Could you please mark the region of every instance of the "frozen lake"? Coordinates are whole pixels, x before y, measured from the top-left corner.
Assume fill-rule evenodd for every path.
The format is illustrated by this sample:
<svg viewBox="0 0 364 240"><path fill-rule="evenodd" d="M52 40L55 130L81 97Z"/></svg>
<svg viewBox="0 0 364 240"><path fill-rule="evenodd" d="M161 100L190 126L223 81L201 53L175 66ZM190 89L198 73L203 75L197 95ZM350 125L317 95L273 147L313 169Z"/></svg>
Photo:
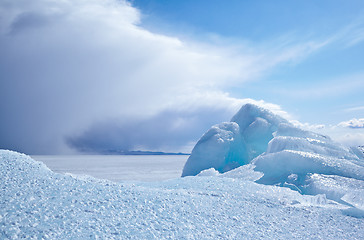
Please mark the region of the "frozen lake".
<svg viewBox="0 0 364 240"><path fill-rule="evenodd" d="M89 175L101 179L106 179L114 181L142 181L146 182L155 181L160 181L180 177L182 172L183 167L189 156L187 155L33 155L32 158L36 160L44 163L53 171L57 173L69 173L81 175Z"/></svg>

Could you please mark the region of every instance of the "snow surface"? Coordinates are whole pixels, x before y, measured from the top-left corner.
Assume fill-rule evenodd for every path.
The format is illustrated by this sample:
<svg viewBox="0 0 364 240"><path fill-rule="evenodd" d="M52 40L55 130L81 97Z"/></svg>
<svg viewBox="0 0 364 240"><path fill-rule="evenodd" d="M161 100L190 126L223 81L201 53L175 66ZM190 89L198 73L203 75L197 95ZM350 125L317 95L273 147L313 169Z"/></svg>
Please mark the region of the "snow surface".
<svg viewBox="0 0 364 240"><path fill-rule="evenodd" d="M213 126L197 143L183 170L183 175L187 177L159 182L140 183L124 182L118 183L86 176L54 173L43 164L25 155L0 149L0 239L15 239L19 238L34 239L219 239L364 239L364 167L362 155L358 150L343 147L324 136L296 128L284 119L254 105L246 105L233 117L232 122Z"/></svg>
<svg viewBox="0 0 364 240"><path fill-rule="evenodd" d="M324 194L312 196L301 194L288 188L260 184L253 182L262 176L249 165L221 174L214 170L205 171L205 177L187 177L162 182L133 184L129 183L117 183L85 176L80 177L55 173L51 171L42 163L36 161L25 155L5 150L0 150L0 239L16 239L20 238L35 239L200 239L364 239L364 220L360 212L355 208L327 199ZM352 199L362 196L362 188L355 192L351 192L351 184L355 186L357 182L344 183L339 179L332 179L328 176L315 176L310 180L317 183L311 191L319 191L323 187L328 193L333 190L325 185L333 186L329 181L339 181L343 184L341 193L334 187L334 194L340 197L342 194L353 193L346 197ZM320 181L322 177L329 180Z"/></svg>
<svg viewBox="0 0 364 240"><path fill-rule="evenodd" d="M31 157L35 160L42 162L53 171L57 173L70 173L76 175L88 175L100 179L105 179L117 182L122 181L140 181L144 182L155 181L160 181L180 177L184 165L188 157L185 155L35 155Z"/></svg>

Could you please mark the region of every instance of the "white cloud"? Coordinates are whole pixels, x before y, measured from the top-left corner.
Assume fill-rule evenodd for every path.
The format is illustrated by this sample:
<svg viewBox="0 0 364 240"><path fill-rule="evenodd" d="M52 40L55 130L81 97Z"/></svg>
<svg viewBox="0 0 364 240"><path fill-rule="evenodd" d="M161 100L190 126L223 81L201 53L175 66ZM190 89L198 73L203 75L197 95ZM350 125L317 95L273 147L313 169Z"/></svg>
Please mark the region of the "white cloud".
<svg viewBox="0 0 364 240"><path fill-rule="evenodd" d="M364 128L364 118L357 119L355 118L348 121L345 121L338 124L338 126L352 128Z"/></svg>
<svg viewBox="0 0 364 240"><path fill-rule="evenodd" d="M358 107L353 107L344 109L345 112L349 112L362 111L364 110L364 106L356 106Z"/></svg>
<svg viewBox="0 0 364 240"><path fill-rule="evenodd" d="M355 45L363 41L364 39L364 28L358 28L360 29L356 29L356 30L353 34L351 39L348 44L349 47L350 45L350 47Z"/></svg>
<svg viewBox="0 0 364 240"><path fill-rule="evenodd" d="M358 73L356 74L352 74L345 76L329 79L323 79L316 84L309 83L311 84L303 88L296 88L298 87L287 89L274 89L279 94L283 94L286 96L297 99L297 98L302 99L308 99L306 98L315 99L319 99L336 96L341 96L351 94L352 92L359 91L364 88L364 73Z"/></svg>
<svg viewBox="0 0 364 240"><path fill-rule="evenodd" d="M337 34L336 37L341 40L344 41L346 47L351 47L364 41L364 18L361 16L354 21Z"/></svg>
<svg viewBox="0 0 364 240"><path fill-rule="evenodd" d="M335 127L337 128L332 128L325 132L328 135L334 140L346 146L360 146L364 145L364 129L355 129L341 128Z"/></svg>
<svg viewBox="0 0 364 240"><path fill-rule="evenodd" d="M364 119L354 119L333 125L303 123L297 120L293 119L288 116L288 118L292 124L293 124L297 127L310 131L329 136L335 141L349 147L356 146L360 146L364 145Z"/></svg>
<svg viewBox="0 0 364 240"><path fill-rule="evenodd" d="M303 123L299 122L301 121L295 120L291 120L291 123L295 125L297 127L310 131L314 131L314 132L325 128L326 126L323 124L317 124Z"/></svg>
<svg viewBox="0 0 364 240"><path fill-rule="evenodd" d="M82 133L94 124L111 120L122 121L152 117L170 109L192 111L205 107L209 109L235 109L246 100L233 99L219 89L255 79L281 63L296 61L326 45L325 41L316 43L312 42L285 43L274 47L241 46L237 45L224 47L183 40L173 37L153 33L139 26L140 12L125 1L109 0L65 0L61 1L51 0L5 0L0 2L0 107L2 114L0 129L0 147L12 148L30 153L52 153L63 152L67 150L63 139L69 135ZM264 105L273 110L285 114L278 106L259 101L258 104Z"/></svg>
<svg viewBox="0 0 364 240"><path fill-rule="evenodd" d="M298 126L304 129L322 134L326 135L330 137L335 141L349 147L355 147L364 145L364 128L359 126L362 126L364 119L352 119L352 120L344 122L339 123L334 125L314 124L302 124Z"/></svg>

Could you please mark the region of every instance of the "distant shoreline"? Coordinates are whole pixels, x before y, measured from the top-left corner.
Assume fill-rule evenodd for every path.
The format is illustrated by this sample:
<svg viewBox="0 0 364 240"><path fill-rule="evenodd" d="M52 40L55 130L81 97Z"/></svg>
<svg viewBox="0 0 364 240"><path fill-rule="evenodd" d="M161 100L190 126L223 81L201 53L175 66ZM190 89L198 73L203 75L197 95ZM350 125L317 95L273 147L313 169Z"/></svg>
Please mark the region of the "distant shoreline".
<svg viewBox="0 0 364 240"><path fill-rule="evenodd" d="M112 155L190 155L190 153L177 153L161 152L143 151L128 151L126 152L121 152L109 153L105 153L103 154Z"/></svg>
<svg viewBox="0 0 364 240"><path fill-rule="evenodd" d="M187 156L192 155L189 153L170 153L158 152L146 153L148 152L140 153L114 153L96 152L98 153L92 152L94 153L86 152L81 152L83 153L65 154L27 154L25 155L34 156L97 156L101 155L108 156Z"/></svg>
<svg viewBox="0 0 364 240"><path fill-rule="evenodd" d="M164 152L146 151L106 151L102 152L98 152L88 153L85 154L96 155L134 155L190 155L190 153L185 153L177 152L179 153L168 152Z"/></svg>

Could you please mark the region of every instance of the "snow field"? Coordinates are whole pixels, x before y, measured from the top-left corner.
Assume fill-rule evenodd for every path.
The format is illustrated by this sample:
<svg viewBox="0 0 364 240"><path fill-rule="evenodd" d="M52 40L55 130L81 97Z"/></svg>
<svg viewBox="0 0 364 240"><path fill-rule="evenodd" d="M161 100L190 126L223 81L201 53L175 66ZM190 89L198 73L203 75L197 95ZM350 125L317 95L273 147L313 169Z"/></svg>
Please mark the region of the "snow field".
<svg viewBox="0 0 364 240"><path fill-rule="evenodd" d="M163 182L134 184L128 183L116 183L105 180L100 180L90 177L76 177L51 172L45 165L35 161L27 156L13 152L0 150L0 170L1 187L0 208L0 239L17 239L21 238L34 239L42 238L57 239L209 239L306 239L310 238L345 239L361 239L364 235L364 222L362 218L346 215L347 206L327 199L323 195L312 196L302 195L296 191L281 187L264 185L253 182L260 175L247 165L222 175L210 170L214 176L180 178Z"/></svg>

